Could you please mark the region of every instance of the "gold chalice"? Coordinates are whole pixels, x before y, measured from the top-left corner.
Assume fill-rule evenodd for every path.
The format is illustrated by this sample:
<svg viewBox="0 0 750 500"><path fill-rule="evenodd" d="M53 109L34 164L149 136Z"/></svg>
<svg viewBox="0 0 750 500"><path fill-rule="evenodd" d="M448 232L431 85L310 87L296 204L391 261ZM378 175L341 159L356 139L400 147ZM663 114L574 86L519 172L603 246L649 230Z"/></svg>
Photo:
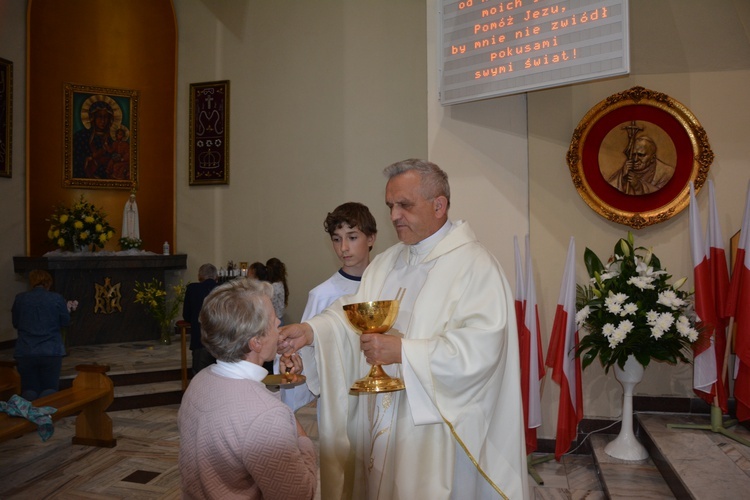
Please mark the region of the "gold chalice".
<svg viewBox="0 0 750 500"><path fill-rule="evenodd" d="M399 306L399 300L382 300L349 304L342 306L350 324L360 333L386 333L392 326L398 314ZM364 392L373 393L399 391L405 388L404 382L400 379L391 377L384 371L380 365L373 365L367 376L356 381L350 389L354 392Z"/></svg>

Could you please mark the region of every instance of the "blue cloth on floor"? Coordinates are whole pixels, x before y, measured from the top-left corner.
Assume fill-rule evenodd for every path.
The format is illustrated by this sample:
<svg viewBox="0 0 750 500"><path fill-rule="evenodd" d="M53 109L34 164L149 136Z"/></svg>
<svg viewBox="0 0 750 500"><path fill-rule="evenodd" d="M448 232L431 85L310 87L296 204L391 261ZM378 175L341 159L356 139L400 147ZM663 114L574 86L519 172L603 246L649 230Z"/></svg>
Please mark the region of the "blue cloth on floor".
<svg viewBox="0 0 750 500"><path fill-rule="evenodd" d="M38 426L38 433L43 441L47 441L54 433L54 428L50 415L56 412L56 408L48 406L38 407L34 407L31 402L17 395L13 395L7 403L0 401L0 412L6 413L10 415L25 418Z"/></svg>

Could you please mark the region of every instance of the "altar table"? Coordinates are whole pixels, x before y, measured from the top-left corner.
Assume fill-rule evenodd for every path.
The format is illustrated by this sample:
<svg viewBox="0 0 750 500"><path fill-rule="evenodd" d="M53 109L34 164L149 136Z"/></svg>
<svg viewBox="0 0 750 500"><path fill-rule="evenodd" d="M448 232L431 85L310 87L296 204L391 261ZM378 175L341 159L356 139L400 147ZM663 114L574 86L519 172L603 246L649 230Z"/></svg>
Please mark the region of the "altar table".
<svg viewBox="0 0 750 500"><path fill-rule="evenodd" d="M135 281L148 282L155 278L165 284L167 271L175 272L186 268L187 254L165 255L147 253L135 255L85 253L79 256L14 257L14 272L27 276L29 271L35 269L46 269L53 277L53 290L63 295L66 300L78 300L78 309L71 314L71 323L66 334L66 345L73 346L154 340L159 339L159 327L156 321L149 315L145 306L135 302Z"/></svg>

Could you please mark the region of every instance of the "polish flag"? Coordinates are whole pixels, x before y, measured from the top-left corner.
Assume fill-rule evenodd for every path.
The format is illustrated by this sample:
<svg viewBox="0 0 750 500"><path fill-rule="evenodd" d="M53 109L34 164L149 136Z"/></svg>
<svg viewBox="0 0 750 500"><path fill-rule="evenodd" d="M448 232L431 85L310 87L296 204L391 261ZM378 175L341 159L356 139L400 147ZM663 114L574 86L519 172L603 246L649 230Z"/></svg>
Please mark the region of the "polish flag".
<svg viewBox="0 0 750 500"><path fill-rule="evenodd" d="M521 384L524 415L526 449L528 455L537 449L537 434L536 429L541 426L541 381L545 374L544 363L541 348L541 339L539 319L530 248L529 238L527 235L525 256L526 262L525 301L523 302L522 313L523 323L519 325L519 347L521 363ZM520 255L516 265L520 267Z"/></svg>
<svg viewBox="0 0 750 500"><path fill-rule="evenodd" d="M746 197L746 203L741 231L726 306L726 314L735 318L735 348L738 366L734 388L734 395L736 402L736 412L738 421L745 421L750 419L750 306L750 254L747 250L750 245L750 182Z"/></svg>
<svg viewBox="0 0 750 500"><path fill-rule="evenodd" d="M575 318L576 314L575 257L575 239L571 236L565 270L563 276L560 293L547 354L546 365L552 368L552 379L560 385L560 393L556 439L555 459L559 461L562 455L568 451L577 434L577 427L583 416L583 404L580 360L574 355L578 344L578 334Z"/></svg>
<svg viewBox="0 0 750 500"><path fill-rule="evenodd" d="M707 256L709 260L711 276L711 282L714 294L714 308L716 319L716 326L714 343L717 371L717 381L715 389L718 404L724 413L728 413L728 389L726 371L724 367L725 363L726 337L726 330L729 319L725 311L729 284L728 266L723 237L719 221L715 198L713 180L708 180L709 194L709 217L707 223Z"/></svg>
<svg viewBox="0 0 750 500"><path fill-rule="evenodd" d="M523 329L524 321L524 308L526 299L524 291L524 285L525 277L523 268L521 262L520 251L517 238L518 237L514 236L515 266L515 298L514 302L516 315L517 329L519 333L519 339Z"/></svg>
<svg viewBox="0 0 750 500"><path fill-rule="evenodd" d="M718 379L717 374L717 355L714 343L717 320L710 264L703 241L700 221L693 183L691 181L690 186L689 218L691 251L694 269L695 303L695 310L699 319L698 328L700 332L699 338L692 346L694 357L694 393L712 405L717 394L715 385Z"/></svg>

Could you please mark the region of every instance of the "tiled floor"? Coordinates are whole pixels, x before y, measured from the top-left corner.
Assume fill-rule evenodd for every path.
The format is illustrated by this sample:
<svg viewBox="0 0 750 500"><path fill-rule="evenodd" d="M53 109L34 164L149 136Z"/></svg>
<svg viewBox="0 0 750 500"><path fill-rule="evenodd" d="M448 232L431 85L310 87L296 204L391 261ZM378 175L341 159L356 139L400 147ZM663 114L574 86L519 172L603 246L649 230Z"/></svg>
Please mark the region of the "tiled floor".
<svg viewBox="0 0 750 500"><path fill-rule="evenodd" d="M180 498L177 458L179 443L176 424L177 406L165 406L145 409L111 412L118 446L110 449L79 446L70 444L74 428L73 418L66 418L56 424L54 437L43 444L37 434L28 434L18 439L0 444L0 498L11 499L50 498L125 499L173 499ZM584 456L571 456L558 463L553 461L536 466L545 483L539 487L529 478L536 499L601 499L605 498L598 480L592 459ZM297 415L311 437L318 436L314 409L302 409Z"/></svg>
<svg viewBox="0 0 750 500"><path fill-rule="evenodd" d="M582 499L597 500L606 498L599 481L593 460L590 456L582 455L563 456L559 463L554 460L535 465L535 469L544 481L544 485L537 485L530 476L529 481L532 498L539 500L575 500Z"/></svg>
<svg viewBox="0 0 750 500"><path fill-rule="evenodd" d="M111 449L93 448L69 444L73 433L73 418L64 419L56 424L54 437L44 444L35 433L0 444L0 498L85 498L89 499L136 498L179 498L179 472L177 468L177 457L179 442L176 425L177 406L162 406L152 408L111 412L117 446ZM73 377L76 364L96 362L110 364L110 374L130 373L146 369L174 369L180 367L180 346L177 340L170 347L148 342L72 348L64 361L63 377ZM600 483L592 456L572 455L564 457L561 462L549 461L534 466L545 483L538 486L529 475L530 492L535 499L602 499L606 496ZM317 437L317 425L314 408L302 408L297 415L311 437ZM0 359L10 359L12 351L0 351Z"/></svg>
<svg viewBox="0 0 750 500"><path fill-rule="evenodd" d="M114 423L114 432L118 442L115 448L95 448L70 444L70 440L74 432L74 416L55 423L55 435L45 443L34 433L0 444L0 497L5 499L64 498L112 499L117 498L180 498L177 458L179 445L176 422L177 407L172 406L110 413Z"/></svg>
<svg viewBox="0 0 750 500"><path fill-rule="evenodd" d="M44 444L35 433L0 444L0 499L55 498L111 499L116 498L179 498L179 472L177 468L179 441L176 425L177 406L161 406L152 408L110 412L118 445L113 449L104 449L72 445L73 418L64 419L55 424L55 436ZM593 434L590 438L595 456L573 455L563 457L562 462L548 461L534 465L544 484L538 486L529 475L530 490L534 499L581 499L634 498L662 499L675 497L657 469L655 460L661 468L667 460L679 475L678 482L691 492L683 496L702 499L741 498L750 490L750 449L720 434L702 430L675 430L667 428L667 422L708 422L708 417L661 414L638 414L638 420L654 441L653 458L638 462L626 462L606 456L602 450L613 436ZM173 370L180 367L180 345L178 339L170 346L149 342L72 348L63 363L63 378L73 378L76 364L97 362L111 365L110 375L159 370ZM302 408L297 415L311 437L317 438L317 425L314 408ZM156 392L164 384L171 385L167 390L175 390L176 381L144 386L115 387L115 392ZM750 431L735 427L733 431L750 440ZM12 359L12 351L0 351L0 359Z"/></svg>
<svg viewBox="0 0 750 500"><path fill-rule="evenodd" d="M654 444L653 456L663 456L680 489L693 498L706 499L727 499L750 498L750 447L730 437L735 436L746 443L750 441L750 431L741 426L727 426L727 435L711 430L710 417L701 415L643 414L638 418ZM703 426L703 429L687 428L670 428L669 425L681 425L690 424ZM725 424L725 419L717 429Z"/></svg>

